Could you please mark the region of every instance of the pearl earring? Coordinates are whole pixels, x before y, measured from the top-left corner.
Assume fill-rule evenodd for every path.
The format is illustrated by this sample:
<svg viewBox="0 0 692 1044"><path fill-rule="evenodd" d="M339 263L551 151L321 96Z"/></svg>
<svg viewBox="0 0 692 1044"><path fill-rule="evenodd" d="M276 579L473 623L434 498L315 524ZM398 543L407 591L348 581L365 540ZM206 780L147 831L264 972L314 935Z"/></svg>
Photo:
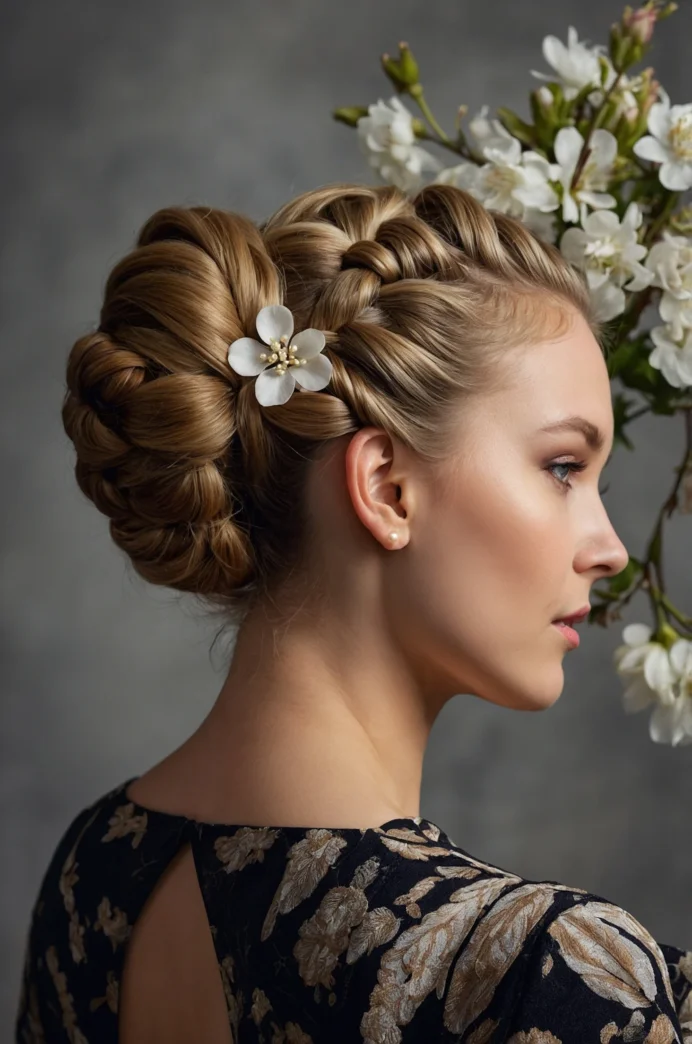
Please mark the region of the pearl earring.
<svg viewBox="0 0 692 1044"><path fill-rule="evenodd" d="M399 533L393 531L389 533L389 540L393 543L397 542L399 537Z"/></svg>

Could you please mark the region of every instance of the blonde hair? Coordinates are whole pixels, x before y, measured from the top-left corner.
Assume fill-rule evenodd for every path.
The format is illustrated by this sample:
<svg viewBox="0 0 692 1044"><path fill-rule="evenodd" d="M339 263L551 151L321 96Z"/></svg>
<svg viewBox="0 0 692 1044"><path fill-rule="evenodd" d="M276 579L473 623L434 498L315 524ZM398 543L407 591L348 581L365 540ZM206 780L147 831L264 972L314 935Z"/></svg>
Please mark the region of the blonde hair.
<svg viewBox="0 0 692 1044"><path fill-rule="evenodd" d="M311 459L323 443L369 424L381 427L433 464L450 452L449 427L465 397L497 388L507 372L508 352L557 331L577 310L600 338L585 282L554 247L540 240L517 219L486 209L467 192L449 185L429 185L412 199L396 188L338 184L302 194L279 209L262 227L235 213L195 206L162 208L143 225L134 250L116 265L107 279L98 329L76 340L69 357L63 424L76 449L76 478L81 489L110 520L110 535L146 581L197 595L235 621L241 618L256 598L271 591L301 559L309 523L301 497ZM244 335L256 336L254 320L262 306L285 303L295 315L296 331L311 326L324 330L334 376L323 392L296 392L283 406L263 407L256 402L253 378L240 377L228 365L229 342Z"/></svg>

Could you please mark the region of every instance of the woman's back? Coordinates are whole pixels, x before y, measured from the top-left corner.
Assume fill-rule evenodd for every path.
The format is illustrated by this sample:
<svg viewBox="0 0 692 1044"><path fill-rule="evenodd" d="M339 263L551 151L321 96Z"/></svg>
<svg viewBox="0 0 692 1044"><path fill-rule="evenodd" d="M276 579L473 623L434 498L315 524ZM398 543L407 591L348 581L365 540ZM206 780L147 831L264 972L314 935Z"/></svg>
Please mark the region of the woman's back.
<svg viewBox="0 0 692 1044"><path fill-rule="evenodd" d="M16 1038L21 1044L88 1044L273 1042L309 1044L365 1041L380 1044L445 1041L583 1044L621 1038L658 1044L692 1039L692 953L657 943L630 914L600 897L556 882L532 882L470 856L433 823L420 817L394 819L376 828L255 827L205 823L147 808L127 798L130 779L81 812L63 835L46 874L33 914ZM686 1039L680 1020L691 1022Z"/></svg>

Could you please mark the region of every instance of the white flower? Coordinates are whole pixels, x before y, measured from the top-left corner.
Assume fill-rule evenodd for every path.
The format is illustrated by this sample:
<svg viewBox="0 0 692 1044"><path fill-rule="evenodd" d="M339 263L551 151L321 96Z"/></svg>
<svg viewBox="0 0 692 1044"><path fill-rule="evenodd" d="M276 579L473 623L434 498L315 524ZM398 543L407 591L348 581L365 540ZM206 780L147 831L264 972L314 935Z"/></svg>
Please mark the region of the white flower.
<svg viewBox="0 0 692 1044"><path fill-rule="evenodd" d="M585 272L598 318L605 322L621 313L625 306L625 290L635 292L643 289L651 283L654 274L639 262L647 253L646 246L637 242L637 229L642 225L642 213L636 202L630 202L621 222L612 210L594 211L586 217L583 228L572 227L566 230L560 241L560 250L568 261Z"/></svg>
<svg viewBox="0 0 692 1044"><path fill-rule="evenodd" d="M294 391L296 382L306 389L316 392L326 386L331 378L333 369L331 361L321 353L325 345L325 337L322 331L312 328L307 329L293 336L294 320L291 311L283 305L271 305L261 309L256 318L256 329L263 343L247 336L237 339L229 346L228 357L230 365L237 373L247 376L258 375L255 384L256 399L264 406L279 405L287 401ZM271 354L266 352L266 345L272 346Z"/></svg>
<svg viewBox="0 0 692 1044"><path fill-rule="evenodd" d="M423 170L437 171L440 166L438 160L424 149L415 144L412 114L395 95L387 104L382 99L368 107L369 115L361 117L356 123L360 144L371 166L377 170L385 182L395 185L407 192L417 189L423 182Z"/></svg>
<svg viewBox="0 0 692 1044"><path fill-rule="evenodd" d="M660 325L651 329L650 336L655 346L649 356L649 362L652 367L660 370L668 383L675 387L692 387L692 328L685 330L683 339L675 339L672 328L667 325Z"/></svg>
<svg viewBox="0 0 692 1044"><path fill-rule="evenodd" d="M453 184L468 191L488 207L521 219L530 227L535 225L547 234L553 220L544 216L559 208L559 198L549 179L557 175L557 168L542 156L531 150L522 151L520 142L508 133L500 134L498 129L505 131L497 120L492 122L498 126L488 125L487 132L479 137L482 153L488 162L480 165L465 161L453 167L442 170L435 178L436 183ZM481 129L483 124L477 123L477 128ZM483 111L477 121L484 116Z"/></svg>
<svg viewBox="0 0 692 1044"><path fill-rule="evenodd" d="M692 327L692 239L681 235L674 235L668 230L664 230L662 239L651 247L645 264L654 274L653 285L663 290L659 306L660 317L671 327L673 340L682 341L685 329Z"/></svg>
<svg viewBox="0 0 692 1044"><path fill-rule="evenodd" d="M692 642L679 638L668 651L660 643L650 641L653 629L645 624L635 623L624 627L623 634L624 643L614 651L614 659L619 675L633 678L623 694L624 713L633 714L652 704L656 705L649 723L650 738L656 743L669 743L674 746L692 744Z"/></svg>
<svg viewBox="0 0 692 1044"><path fill-rule="evenodd" d="M669 97L664 88L660 86L659 95L662 100L652 105L648 115L647 124L650 134L642 137L633 147L633 151L639 158L662 164L659 170L659 180L666 189L677 191L683 191L692 187L692 103L671 106Z"/></svg>
<svg viewBox="0 0 692 1044"><path fill-rule="evenodd" d="M570 26L568 30L568 41L567 45L552 34L544 38L542 48L544 58L557 74L563 86L564 95L567 100L573 99L585 86L592 85L596 88L600 87L601 79L601 70L598 56L606 51L604 45L589 46L585 41L579 42L576 28ZM531 70L532 74L539 79L554 80L555 76Z"/></svg>
<svg viewBox="0 0 692 1044"><path fill-rule="evenodd" d="M581 172L575 191L571 191L571 183L585 140L576 127L563 127L557 133L554 144L555 158L560 169L559 178L564 190L562 212L563 219L571 223L584 222L586 215L586 205L596 209L613 208L617 202L614 196L604 191L608 186L613 164L618 152L617 139L609 132L601 128L595 129L589 141L590 154ZM582 205L578 209L576 200Z"/></svg>

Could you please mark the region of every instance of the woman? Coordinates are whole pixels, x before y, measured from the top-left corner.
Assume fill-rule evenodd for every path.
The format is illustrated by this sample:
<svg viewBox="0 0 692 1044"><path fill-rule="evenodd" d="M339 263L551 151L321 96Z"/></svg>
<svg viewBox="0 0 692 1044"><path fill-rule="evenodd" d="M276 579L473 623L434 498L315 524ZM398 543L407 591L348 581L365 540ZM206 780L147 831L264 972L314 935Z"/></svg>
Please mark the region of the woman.
<svg viewBox="0 0 692 1044"><path fill-rule="evenodd" d="M488 211L459 188L430 185L412 201L395 188L337 185L310 192L285 205L260 229L240 215L196 207L162 209L143 226L136 248L109 275L99 329L77 341L70 356L64 422L76 448L80 487L110 519L111 535L146 580L200 596L240 628L228 676L209 715L193 735L161 762L97 800L75 818L56 850L34 908L17 1030L21 1042L220 1044L231 1042L493 1042L575 1044L617 1039L681 1043L691 1004L692 953L657 943L631 914L602 897L556 881L531 881L474 857L418 812L425 743L438 712L455 693L466 692L519 711L548 709L562 693L562 657L575 641L564 621L587 608L591 585L624 569L628 558L599 498L598 479L614 441L609 379L585 285L559 254L510 217Z"/></svg>

